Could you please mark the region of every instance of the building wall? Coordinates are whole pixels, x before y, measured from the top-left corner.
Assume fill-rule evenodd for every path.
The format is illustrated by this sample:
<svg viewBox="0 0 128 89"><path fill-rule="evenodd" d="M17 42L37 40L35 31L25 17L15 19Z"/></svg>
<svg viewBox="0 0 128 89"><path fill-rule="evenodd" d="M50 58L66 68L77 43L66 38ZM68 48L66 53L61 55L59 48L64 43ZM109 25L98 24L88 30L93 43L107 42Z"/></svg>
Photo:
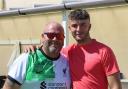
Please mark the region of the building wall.
<svg viewBox="0 0 128 89"><path fill-rule="evenodd" d="M34 5L40 4L38 5L45 4L55 4L60 3L63 1L61 0L26 0L28 1L24 0L5 0L6 2L6 9L13 8L27 8L34 7ZM14 5L14 3L15 3L15 4Z"/></svg>
<svg viewBox="0 0 128 89"><path fill-rule="evenodd" d="M3 8L3 0L0 0L0 12Z"/></svg>

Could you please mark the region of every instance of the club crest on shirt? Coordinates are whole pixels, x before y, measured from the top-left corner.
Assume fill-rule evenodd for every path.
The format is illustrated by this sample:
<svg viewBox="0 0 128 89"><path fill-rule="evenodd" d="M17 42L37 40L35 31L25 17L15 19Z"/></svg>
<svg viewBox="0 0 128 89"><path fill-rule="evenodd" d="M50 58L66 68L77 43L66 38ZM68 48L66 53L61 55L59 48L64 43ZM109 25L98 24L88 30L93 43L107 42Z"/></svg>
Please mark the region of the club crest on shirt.
<svg viewBox="0 0 128 89"><path fill-rule="evenodd" d="M63 68L63 76L66 77L66 74L67 68Z"/></svg>

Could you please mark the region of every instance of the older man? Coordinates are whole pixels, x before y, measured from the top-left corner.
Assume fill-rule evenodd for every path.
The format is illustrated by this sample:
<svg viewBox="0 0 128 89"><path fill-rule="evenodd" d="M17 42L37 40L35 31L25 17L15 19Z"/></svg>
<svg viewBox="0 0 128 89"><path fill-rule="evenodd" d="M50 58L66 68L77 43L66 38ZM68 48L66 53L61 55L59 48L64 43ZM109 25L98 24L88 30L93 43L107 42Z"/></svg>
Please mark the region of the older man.
<svg viewBox="0 0 128 89"><path fill-rule="evenodd" d="M41 34L41 45L42 45L38 50L37 48L33 54L33 52L29 53L24 53L19 56L14 62L11 67L8 73L8 76L3 88L4 89L70 89L71 85L70 77L69 68L67 60L64 56L60 54L60 51L63 46L64 38L64 32L63 28L59 23L55 22L51 22L46 25Z"/></svg>

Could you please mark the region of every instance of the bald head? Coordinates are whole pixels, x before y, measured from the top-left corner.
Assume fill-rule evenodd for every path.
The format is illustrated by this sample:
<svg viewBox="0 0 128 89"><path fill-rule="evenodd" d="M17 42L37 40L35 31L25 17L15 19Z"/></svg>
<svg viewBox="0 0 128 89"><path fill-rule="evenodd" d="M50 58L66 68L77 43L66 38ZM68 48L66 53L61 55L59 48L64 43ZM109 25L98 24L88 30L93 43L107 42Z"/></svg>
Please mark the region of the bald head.
<svg viewBox="0 0 128 89"><path fill-rule="evenodd" d="M46 55L47 55L52 58L57 58L59 56L60 52L61 48L62 49L64 42L64 30L61 24L60 24L56 22L49 22L45 27L41 36L41 41L42 49Z"/></svg>
<svg viewBox="0 0 128 89"><path fill-rule="evenodd" d="M63 29L62 25L57 22L50 22L45 26L45 30L44 28L43 33L47 32L58 33L64 33L64 29Z"/></svg>

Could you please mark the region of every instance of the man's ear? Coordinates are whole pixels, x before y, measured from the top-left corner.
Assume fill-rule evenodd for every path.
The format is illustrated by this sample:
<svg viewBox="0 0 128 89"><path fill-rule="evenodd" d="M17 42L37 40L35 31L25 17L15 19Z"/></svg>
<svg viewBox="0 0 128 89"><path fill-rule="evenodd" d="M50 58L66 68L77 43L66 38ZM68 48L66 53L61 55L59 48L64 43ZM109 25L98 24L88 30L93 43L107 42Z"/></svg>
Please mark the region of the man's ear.
<svg viewBox="0 0 128 89"><path fill-rule="evenodd" d="M68 24L68 29L71 30L69 25Z"/></svg>
<svg viewBox="0 0 128 89"><path fill-rule="evenodd" d="M41 38L44 38L44 34L41 34Z"/></svg>
<svg viewBox="0 0 128 89"><path fill-rule="evenodd" d="M40 38L41 44L44 40L44 34L41 34L41 40Z"/></svg>
<svg viewBox="0 0 128 89"><path fill-rule="evenodd" d="M45 37L44 34L41 34L41 39L43 39L44 41Z"/></svg>
<svg viewBox="0 0 128 89"><path fill-rule="evenodd" d="M91 23L89 26L89 32L91 28Z"/></svg>

